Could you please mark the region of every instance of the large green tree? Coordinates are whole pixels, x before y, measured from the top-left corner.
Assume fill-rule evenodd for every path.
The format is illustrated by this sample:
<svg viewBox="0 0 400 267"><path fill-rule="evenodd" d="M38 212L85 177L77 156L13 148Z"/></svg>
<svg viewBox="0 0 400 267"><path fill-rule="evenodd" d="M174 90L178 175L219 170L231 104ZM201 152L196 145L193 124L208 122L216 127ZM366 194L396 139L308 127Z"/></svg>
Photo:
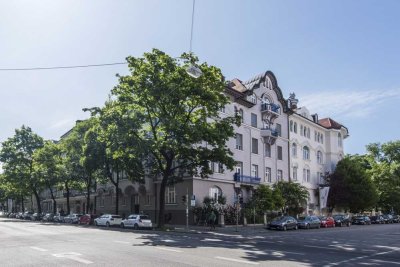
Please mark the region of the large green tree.
<svg viewBox="0 0 400 267"><path fill-rule="evenodd" d="M221 71L216 67L207 65L206 63L198 64L198 59L192 55L183 54L180 59L173 58L158 50L154 49L151 53L145 53L143 58L127 57L131 75L119 76L119 83L112 91L112 98L116 99L123 117L129 118L130 129L124 133L132 140L127 148L132 157L138 154L144 155L143 162L150 176L160 179L158 226L164 226L165 194L166 186L182 181L185 176L197 176L206 177L211 173L209 161L220 162L227 168L232 169L235 163L232 157L232 152L227 148L226 143L234 134L233 124L240 121L235 117L219 117L219 109L228 103L228 98L224 93L225 85ZM191 64L197 64L202 71L202 75L196 79L186 74L186 69Z"/></svg>
<svg viewBox="0 0 400 267"><path fill-rule="evenodd" d="M283 205L283 198L281 193L278 188L272 188L267 185L261 184L255 189L251 198L247 204L246 207L254 211L258 214L263 214L276 209L281 209Z"/></svg>
<svg viewBox="0 0 400 267"><path fill-rule="evenodd" d="M3 164L2 166L4 173L3 172L4 177L13 191L20 195L22 201L23 203L23 197L27 194L33 194L36 200L38 212L41 212L41 204L39 195L43 187L42 183L38 177L34 175L33 162L33 155L35 151L43 146L43 139L32 131L30 127L23 126L19 129L16 129L14 135L2 143L2 147L0 153L0 160Z"/></svg>
<svg viewBox="0 0 400 267"><path fill-rule="evenodd" d="M364 156L354 155L356 156L347 156L338 163L334 172L329 177L329 182L330 188L327 205L332 209L337 207L355 213L361 212L375 207L378 199L376 188L367 172L369 164Z"/></svg>
<svg viewBox="0 0 400 267"><path fill-rule="evenodd" d="M279 205L283 212L289 212L289 214L296 215L301 212L302 212L302 208L307 202L309 195L307 188L297 183L293 182L280 181L274 185L274 190L276 191L276 195L280 195L281 199L277 202L276 206L278 209Z"/></svg>
<svg viewBox="0 0 400 267"><path fill-rule="evenodd" d="M374 143L367 146L368 155L371 164L371 168L368 173L371 175L374 182L378 189L379 197L378 208L381 208L385 212L391 212L400 213L400 141L392 141L384 144Z"/></svg>

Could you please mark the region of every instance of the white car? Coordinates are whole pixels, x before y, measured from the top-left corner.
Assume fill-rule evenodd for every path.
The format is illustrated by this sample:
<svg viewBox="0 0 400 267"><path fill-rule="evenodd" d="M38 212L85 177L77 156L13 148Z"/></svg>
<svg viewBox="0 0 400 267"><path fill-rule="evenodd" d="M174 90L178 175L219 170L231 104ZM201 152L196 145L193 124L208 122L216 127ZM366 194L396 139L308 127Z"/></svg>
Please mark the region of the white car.
<svg viewBox="0 0 400 267"><path fill-rule="evenodd" d="M151 220L148 215L131 214L133 215L129 215L127 219L122 220L121 225L120 223L121 228L129 227L133 227L135 229L144 228L148 228L152 229L152 224Z"/></svg>
<svg viewBox="0 0 400 267"><path fill-rule="evenodd" d="M95 219L94 222L96 226L101 226L101 225L109 227L111 226L120 225L122 221L122 217L118 215L106 214L103 215Z"/></svg>

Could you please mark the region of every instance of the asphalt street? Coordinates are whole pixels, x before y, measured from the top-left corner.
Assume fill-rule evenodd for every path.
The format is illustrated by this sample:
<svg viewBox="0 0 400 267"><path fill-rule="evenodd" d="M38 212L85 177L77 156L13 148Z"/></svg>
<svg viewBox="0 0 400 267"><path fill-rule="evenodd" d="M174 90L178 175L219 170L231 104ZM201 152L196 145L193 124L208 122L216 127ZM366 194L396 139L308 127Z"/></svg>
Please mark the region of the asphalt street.
<svg viewBox="0 0 400 267"><path fill-rule="evenodd" d="M115 228L111 229L82 226L24 221L0 218L0 266L142 266L280 266L400 266L400 224L360 226L338 228L289 231L271 231L260 228L254 231L244 231L236 233L220 229L211 232L199 231L193 233L150 231L141 230L137 231Z"/></svg>

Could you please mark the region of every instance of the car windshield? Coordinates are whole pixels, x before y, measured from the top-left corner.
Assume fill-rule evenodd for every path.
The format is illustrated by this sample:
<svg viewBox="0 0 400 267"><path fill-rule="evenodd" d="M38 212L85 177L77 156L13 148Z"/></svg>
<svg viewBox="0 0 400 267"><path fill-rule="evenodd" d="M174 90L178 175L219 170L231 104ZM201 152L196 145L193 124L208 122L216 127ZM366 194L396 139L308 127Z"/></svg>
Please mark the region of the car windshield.
<svg viewBox="0 0 400 267"><path fill-rule="evenodd" d="M140 219L144 219L147 220L150 218L146 215L142 215L141 214Z"/></svg>

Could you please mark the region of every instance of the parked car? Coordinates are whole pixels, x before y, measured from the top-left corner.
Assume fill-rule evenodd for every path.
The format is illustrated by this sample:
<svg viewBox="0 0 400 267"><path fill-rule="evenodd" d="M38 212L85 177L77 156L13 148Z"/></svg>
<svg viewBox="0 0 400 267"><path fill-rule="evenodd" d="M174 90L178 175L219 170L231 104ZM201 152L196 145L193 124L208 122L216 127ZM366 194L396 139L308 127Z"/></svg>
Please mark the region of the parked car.
<svg viewBox="0 0 400 267"><path fill-rule="evenodd" d="M285 231L289 229L293 229L297 230L298 229L297 220L294 218L290 216L283 216L273 219L268 225L268 229L276 229Z"/></svg>
<svg viewBox="0 0 400 267"><path fill-rule="evenodd" d="M23 219L24 213L25 212L19 212L15 214L15 218L18 219Z"/></svg>
<svg viewBox="0 0 400 267"><path fill-rule="evenodd" d="M390 214L386 214L382 215L382 216L384 220L384 223L389 224L389 223L393 223L393 216Z"/></svg>
<svg viewBox="0 0 400 267"><path fill-rule="evenodd" d="M31 220L31 216L35 213L28 211L26 213L25 211L22 215L22 219L27 220Z"/></svg>
<svg viewBox="0 0 400 267"><path fill-rule="evenodd" d="M10 213L8 216L8 218L16 218L17 214L18 213Z"/></svg>
<svg viewBox="0 0 400 267"><path fill-rule="evenodd" d="M78 223L79 219L82 215L83 214L71 214L69 215L64 217L64 222L66 223L75 224L73 223Z"/></svg>
<svg viewBox="0 0 400 267"><path fill-rule="evenodd" d="M393 217L393 222L395 223L399 223L400 221L400 215L392 215Z"/></svg>
<svg viewBox="0 0 400 267"><path fill-rule="evenodd" d="M298 228L310 229L311 228L320 228L321 226L321 220L316 216L306 216L304 217L299 217L297 221L297 224Z"/></svg>
<svg viewBox="0 0 400 267"><path fill-rule="evenodd" d="M147 215L131 214L133 215L129 215L127 219L122 220L121 225L120 223L121 228L130 227L135 228L133 229L147 228L152 229L152 222L149 216Z"/></svg>
<svg viewBox="0 0 400 267"><path fill-rule="evenodd" d="M326 227L324 228L331 227L335 227L335 221L333 217L327 216L320 216L319 218L321 221L321 227Z"/></svg>
<svg viewBox="0 0 400 267"><path fill-rule="evenodd" d="M42 221L49 222L53 221L54 219L55 214L51 213L47 213L42 217Z"/></svg>
<svg viewBox="0 0 400 267"><path fill-rule="evenodd" d="M351 221L349 216L347 215L334 215L333 217L335 221L335 225L340 227L345 226L349 226L347 227L351 226Z"/></svg>
<svg viewBox="0 0 400 267"><path fill-rule="evenodd" d="M42 214L40 213L33 213L29 218L29 220L36 221L40 221L42 217Z"/></svg>
<svg viewBox="0 0 400 267"><path fill-rule="evenodd" d="M367 216L357 216L353 218L353 222L352 222L353 224L364 225L371 225L371 221L369 217Z"/></svg>
<svg viewBox="0 0 400 267"><path fill-rule="evenodd" d="M79 219L78 224L81 224L90 225L94 223L94 219L97 218L97 215L89 214L86 214L82 215Z"/></svg>
<svg viewBox="0 0 400 267"><path fill-rule="evenodd" d="M61 213L58 213L54 215L53 220L55 222L64 222L64 217L66 216L59 214Z"/></svg>
<svg viewBox="0 0 400 267"><path fill-rule="evenodd" d="M384 222L384 220L383 216L379 215L375 216L370 216L371 224L383 224Z"/></svg>
<svg viewBox="0 0 400 267"><path fill-rule="evenodd" d="M93 220L96 226L100 226L102 225L108 227L117 225L119 227L122 221L122 217L118 215L106 214L103 215Z"/></svg>

